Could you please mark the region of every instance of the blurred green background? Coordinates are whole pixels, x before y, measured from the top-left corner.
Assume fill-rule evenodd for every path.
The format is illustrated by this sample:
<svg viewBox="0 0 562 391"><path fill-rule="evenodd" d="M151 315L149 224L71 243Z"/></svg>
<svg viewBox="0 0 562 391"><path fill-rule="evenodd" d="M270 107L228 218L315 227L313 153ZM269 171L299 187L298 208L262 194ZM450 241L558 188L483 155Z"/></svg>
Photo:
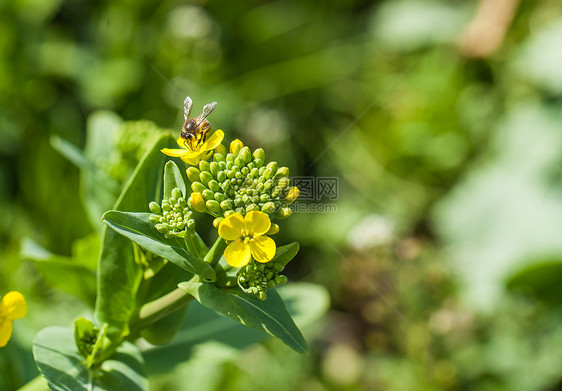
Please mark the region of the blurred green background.
<svg viewBox="0 0 562 391"><path fill-rule="evenodd" d="M216 342L195 347L191 360L151 378L151 390L173 390L562 390L562 11L558 0L406 1L160 1L13 0L0 2L0 295L19 289L29 300L29 315L16 323L14 338L0 353L0 390L15 390L37 375L30 349L35 332L48 325L70 325L77 316L89 316L88 298L77 299L50 284L45 268L21 255L22 240L31 239L53 253L67 257L76 252L77 241L97 231L81 201L79 171L53 148L50 139L56 135L83 149L92 113L116 121L145 120L178 132L183 120L181 106L186 94L194 99L194 113L213 99L219 104L209 118L215 129L224 129L229 140L239 137L251 148L263 147L270 158L290 167L293 176L338 177L338 200L320 199L315 203L336 206L335 213L300 213L281 224L280 242L300 241L301 251L288 270L289 280L319 283L329 288L332 304L327 316L304 332L312 345L312 356L302 358L272 339L241 351ZM129 131L128 138L145 137L142 132Z"/></svg>

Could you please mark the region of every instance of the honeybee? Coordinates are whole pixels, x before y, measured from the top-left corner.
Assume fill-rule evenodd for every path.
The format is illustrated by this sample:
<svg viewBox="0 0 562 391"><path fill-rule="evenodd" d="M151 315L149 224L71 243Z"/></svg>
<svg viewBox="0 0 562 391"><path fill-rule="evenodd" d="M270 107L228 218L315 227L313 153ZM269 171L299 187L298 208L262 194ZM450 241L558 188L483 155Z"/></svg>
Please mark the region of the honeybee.
<svg viewBox="0 0 562 391"><path fill-rule="evenodd" d="M211 124L206 118L213 111L217 104L217 102L211 102L204 106L201 114L197 117L189 119L189 115L192 107L192 100L188 95L184 102L184 117L185 121L181 130L181 138L185 139L193 150L203 144L211 130Z"/></svg>

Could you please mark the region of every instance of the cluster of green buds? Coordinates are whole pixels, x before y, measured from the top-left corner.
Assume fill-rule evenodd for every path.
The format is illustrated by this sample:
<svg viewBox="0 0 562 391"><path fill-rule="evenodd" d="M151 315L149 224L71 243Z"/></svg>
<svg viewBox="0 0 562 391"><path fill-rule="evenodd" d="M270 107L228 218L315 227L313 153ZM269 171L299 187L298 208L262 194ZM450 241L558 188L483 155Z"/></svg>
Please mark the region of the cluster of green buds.
<svg viewBox="0 0 562 391"><path fill-rule="evenodd" d="M287 277L279 274L284 268L284 265L278 262L259 263L254 261L239 269L237 276L237 280L238 284L243 291L247 293L253 293L261 300L266 300L267 296L266 292L268 288L273 288L278 285L284 285L287 281Z"/></svg>
<svg viewBox="0 0 562 391"><path fill-rule="evenodd" d="M198 167L191 167L187 169L187 175L191 183L192 193L190 199L192 208L200 212L207 212L216 218L213 225L217 226L223 218L235 213L245 214L252 211L262 211L272 218L282 219L290 216L292 212L289 206L299 195L298 187L290 187L289 171L288 167L278 167L277 162L265 163L265 152L260 148L252 151L239 140L234 140L230 146L230 154L214 153L212 162L201 160Z"/></svg>
<svg viewBox="0 0 562 391"><path fill-rule="evenodd" d="M193 218L193 212L190 208L180 189L174 188L171 193L171 197L162 201L161 205L153 201L148 205L152 213L149 218L155 225L156 229L167 237L175 236L183 238L190 234L194 233L195 229L195 221Z"/></svg>

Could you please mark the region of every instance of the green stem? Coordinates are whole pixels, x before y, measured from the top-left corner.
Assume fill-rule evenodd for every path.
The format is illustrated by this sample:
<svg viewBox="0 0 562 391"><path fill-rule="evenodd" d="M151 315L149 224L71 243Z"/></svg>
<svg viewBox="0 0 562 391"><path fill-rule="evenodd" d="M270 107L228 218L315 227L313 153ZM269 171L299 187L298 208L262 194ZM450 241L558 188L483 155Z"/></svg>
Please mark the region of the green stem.
<svg viewBox="0 0 562 391"><path fill-rule="evenodd" d="M190 253L201 259L203 258L208 251L208 249L204 242L197 233L192 234L188 234L184 239L187 248Z"/></svg>
<svg viewBox="0 0 562 391"><path fill-rule="evenodd" d="M135 340L143 329L148 327L158 320L175 311L193 300L193 297L183 290L177 288L166 295L146 304L141 307L137 319L133 322L132 322L130 334L127 338L129 340Z"/></svg>
<svg viewBox="0 0 562 391"><path fill-rule="evenodd" d="M219 237L217 239L209 251L208 251L203 260L209 264L214 267L219 261L224 253L227 246L225 240Z"/></svg>

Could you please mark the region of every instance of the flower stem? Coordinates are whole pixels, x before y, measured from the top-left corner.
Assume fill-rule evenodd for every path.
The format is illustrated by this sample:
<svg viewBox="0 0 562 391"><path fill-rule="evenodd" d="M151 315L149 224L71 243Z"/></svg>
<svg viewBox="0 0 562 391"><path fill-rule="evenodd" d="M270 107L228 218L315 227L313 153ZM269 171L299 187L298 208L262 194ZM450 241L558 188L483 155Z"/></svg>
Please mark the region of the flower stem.
<svg viewBox="0 0 562 391"><path fill-rule="evenodd" d="M222 256L226 247L227 247L225 240L219 237L217 239L209 251L208 251L203 260L208 263L214 267L218 263Z"/></svg>
<svg viewBox="0 0 562 391"><path fill-rule="evenodd" d="M155 300L143 305L140 309L137 319L132 323L130 333L127 339L132 340L136 339L141 330L148 327L153 323L189 303L194 298L183 290L176 288L176 289L165 295Z"/></svg>

